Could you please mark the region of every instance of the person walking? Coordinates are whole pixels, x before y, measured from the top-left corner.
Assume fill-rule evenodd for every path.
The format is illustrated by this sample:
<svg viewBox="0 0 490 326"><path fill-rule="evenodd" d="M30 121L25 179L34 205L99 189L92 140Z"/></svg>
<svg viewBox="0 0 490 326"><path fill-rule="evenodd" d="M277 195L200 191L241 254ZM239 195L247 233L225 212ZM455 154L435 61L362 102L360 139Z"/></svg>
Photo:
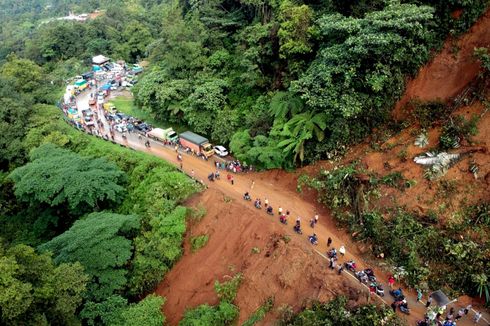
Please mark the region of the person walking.
<svg viewBox="0 0 490 326"><path fill-rule="evenodd" d="M265 197L264 204L265 208L267 208L269 203L268 199L266 198Z"/></svg>
<svg viewBox="0 0 490 326"><path fill-rule="evenodd" d="M467 315L472 308L472 305L470 304L466 306L464 310L465 315Z"/></svg>
<svg viewBox="0 0 490 326"><path fill-rule="evenodd" d="M328 237L327 242L327 247L330 247L331 243L332 245L332 241L331 237Z"/></svg>
<svg viewBox="0 0 490 326"><path fill-rule="evenodd" d="M482 314L481 312L476 312L473 318L473 320L475 324L479 323L480 318L481 320Z"/></svg>
<svg viewBox="0 0 490 326"><path fill-rule="evenodd" d="M429 308L432 302L432 297L430 294L427 300L426 307L427 308Z"/></svg>
<svg viewBox="0 0 490 326"><path fill-rule="evenodd" d="M345 256L345 252L346 252L344 245L343 245L338 249L340 250L338 250L341 255L344 256Z"/></svg>
<svg viewBox="0 0 490 326"><path fill-rule="evenodd" d="M194 170L192 168L191 173L191 177L194 178L195 174Z"/></svg>
<svg viewBox="0 0 490 326"><path fill-rule="evenodd" d="M282 215L283 210L282 207L279 207L278 210L278 215Z"/></svg>
<svg viewBox="0 0 490 326"><path fill-rule="evenodd" d="M231 180L231 185L234 185L234 178L232 175Z"/></svg>
<svg viewBox="0 0 490 326"><path fill-rule="evenodd" d="M253 179L250 187L250 189L253 189L255 184L255 182Z"/></svg>
<svg viewBox="0 0 490 326"><path fill-rule="evenodd" d="M338 275L340 275L344 269L344 266L341 264L339 264L338 267Z"/></svg>
<svg viewBox="0 0 490 326"><path fill-rule="evenodd" d="M417 289L417 302L420 302L422 298L422 291L421 289Z"/></svg>
<svg viewBox="0 0 490 326"><path fill-rule="evenodd" d="M459 309L459 310L456 317L455 316L455 321L459 320L460 319L465 315L464 312L464 308L463 308Z"/></svg>
<svg viewBox="0 0 490 326"><path fill-rule="evenodd" d="M314 216L314 223L317 224L318 222L319 216L317 212Z"/></svg>
<svg viewBox="0 0 490 326"><path fill-rule="evenodd" d="M395 280L393 276L394 275L390 275L388 279L388 283L390 287L390 289L393 289L393 286L395 282Z"/></svg>

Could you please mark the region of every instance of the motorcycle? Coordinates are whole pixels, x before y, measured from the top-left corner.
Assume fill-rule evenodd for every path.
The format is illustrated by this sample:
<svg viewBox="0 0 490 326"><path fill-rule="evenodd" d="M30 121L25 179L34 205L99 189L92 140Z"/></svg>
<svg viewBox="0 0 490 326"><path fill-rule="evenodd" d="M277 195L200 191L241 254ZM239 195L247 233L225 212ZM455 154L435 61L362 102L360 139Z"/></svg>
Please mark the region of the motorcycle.
<svg viewBox="0 0 490 326"><path fill-rule="evenodd" d="M370 289L375 290L372 292L374 292L379 295L379 296L384 297L384 290L381 284L375 283L371 283L370 285Z"/></svg>
<svg viewBox="0 0 490 326"><path fill-rule="evenodd" d="M261 209L261 205L259 201L255 201L254 204L255 208L260 209Z"/></svg>
<svg viewBox="0 0 490 326"><path fill-rule="evenodd" d="M266 210L267 214L271 215L275 215L273 213L273 208L270 206L268 206Z"/></svg>
<svg viewBox="0 0 490 326"><path fill-rule="evenodd" d="M402 313L409 315L410 313L410 309L409 309L407 304L405 303L403 303L399 305L399 308Z"/></svg>
<svg viewBox="0 0 490 326"><path fill-rule="evenodd" d="M279 218L279 221L283 224L287 224L287 220L285 215L281 215Z"/></svg>
<svg viewBox="0 0 490 326"><path fill-rule="evenodd" d="M212 172L209 176L208 174L208 180L210 181L214 181L214 175Z"/></svg>
<svg viewBox="0 0 490 326"><path fill-rule="evenodd" d="M244 194L243 199L247 201L251 201L251 199L250 195L245 195Z"/></svg>
<svg viewBox="0 0 490 326"><path fill-rule="evenodd" d="M356 272L355 275L361 283L363 283L367 284L369 280L368 277L365 272L361 270L361 271Z"/></svg>
<svg viewBox="0 0 490 326"><path fill-rule="evenodd" d="M372 282L376 283L376 278L372 269L368 268L364 270L365 274L367 275L370 282Z"/></svg>
<svg viewBox="0 0 490 326"><path fill-rule="evenodd" d="M300 225L296 224L293 228L296 233L301 234L302 234L302 231Z"/></svg>
<svg viewBox="0 0 490 326"><path fill-rule="evenodd" d="M401 288L394 290L389 291L390 295L391 295L396 299L394 300L398 301L404 300L405 297L404 296Z"/></svg>
<svg viewBox="0 0 490 326"><path fill-rule="evenodd" d="M327 253L328 258L337 258L337 252L335 248L331 248L333 249L330 249Z"/></svg>
<svg viewBox="0 0 490 326"><path fill-rule="evenodd" d="M308 238L311 244L314 245L318 245L318 240L316 236L309 236Z"/></svg>
<svg viewBox="0 0 490 326"><path fill-rule="evenodd" d="M356 263L352 260L350 260L344 263L345 269L354 273L356 272Z"/></svg>

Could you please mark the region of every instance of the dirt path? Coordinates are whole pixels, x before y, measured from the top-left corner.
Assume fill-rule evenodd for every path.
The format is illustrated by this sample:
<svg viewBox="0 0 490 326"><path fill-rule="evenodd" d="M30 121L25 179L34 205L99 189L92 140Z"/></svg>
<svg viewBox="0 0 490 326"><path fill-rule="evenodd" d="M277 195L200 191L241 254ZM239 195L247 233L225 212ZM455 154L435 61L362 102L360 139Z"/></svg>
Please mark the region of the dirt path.
<svg viewBox="0 0 490 326"><path fill-rule="evenodd" d="M348 235L332 227L334 222L328 211L315 202L305 200L297 193L268 178L263 178L264 174L257 173L239 174L234 174L234 185L226 180L226 172L222 171L222 179L215 182L208 182L207 175L215 170L213 157L208 161L182 153L184 158L182 163L184 172L205 184L210 190L222 192L235 203L234 209L230 212L225 202L216 202L217 209L224 211L237 216L242 216L243 211L251 211L253 204L242 199L243 193L250 192L252 198L268 199L276 213L279 206L291 212L291 216L288 227L279 223L277 215L272 217L261 211L264 221L270 225L264 228L267 232L276 233L280 230L288 235L296 242L301 243L302 250L315 252L319 258L323 259L323 270L325 270L328 264L324 255L327 250L326 239L331 236L333 242L332 246L337 248L341 245L345 245L347 252L345 257L339 259L340 263L353 258L360 268L370 267L363 258L356 245L352 243ZM143 140L139 140L137 135L130 133L125 141L116 131L116 142L140 151L146 152L159 157L177 166L181 165L177 160L175 150L155 142L151 140L151 148L145 148ZM187 306L187 302L180 302L179 296L168 298L168 292L179 291L179 284L170 284L164 282L158 288L157 293L167 292L168 301L167 305L179 310L178 317ZM425 305L416 302L414 292L404 288L412 312L407 321L413 323L425 315ZM386 285L387 275L380 270L374 268L376 274L385 287L386 296L382 298L376 295L377 300L389 305L392 299L388 293L388 286ZM303 235L298 235L292 231L293 220L299 215L302 221ZM79 108L88 106L89 93L85 91L77 100ZM359 286L359 282L350 273L343 273L345 280L353 287ZM311 246L306 237L314 232L317 234L319 239L319 246ZM308 226L308 222L318 211L320 215L319 223L313 230ZM200 293L200 289L195 289L197 298L207 297L206 292ZM470 325L469 318L467 317L457 325ZM225 257L221 259L233 261L233 256ZM177 319L170 316L170 320L176 323ZM182 271L176 266L177 273ZM170 287L170 291L161 290ZM196 277L192 274L185 277ZM263 233L260 238L267 237ZM204 303L204 301L197 300L196 302ZM207 281L214 282L214 278ZM367 286L363 289L367 293ZM250 313L256 308L252 307ZM261 230L253 230L257 233ZM332 289L337 288L331 285ZM272 228L270 224L275 224Z"/></svg>

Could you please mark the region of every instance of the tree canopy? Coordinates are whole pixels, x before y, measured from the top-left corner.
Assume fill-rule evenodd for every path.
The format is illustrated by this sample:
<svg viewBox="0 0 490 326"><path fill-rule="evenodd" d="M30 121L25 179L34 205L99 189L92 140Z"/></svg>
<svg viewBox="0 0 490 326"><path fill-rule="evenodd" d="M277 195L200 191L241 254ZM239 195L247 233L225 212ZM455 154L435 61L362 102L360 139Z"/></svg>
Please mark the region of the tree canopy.
<svg viewBox="0 0 490 326"><path fill-rule="evenodd" d="M139 221L136 216L115 214L106 212L91 213L86 217L76 221L70 229L39 247L43 251L51 251L54 255L53 261L57 263L80 262L84 268L86 273L90 276L87 297L94 300L100 300L111 295L116 291L123 289L127 282L126 273L127 275L126 264L132 255L133 247L131 239L135 232L139 227Z"/></svg>
<svg viewBox="0 0 490 326"><path fill-rule="evenodd" d="M15 195L22 200L27 202L52 206L66 205L69 210L76 212L85 212L90 209L106 207L112 203L117 203L122 199L123 189L122 185L126 176L113 164L104 159L84 157L51 144L46 144L36 149L31 152L31 162L14 170L10 176L15 184Z"/></svg>

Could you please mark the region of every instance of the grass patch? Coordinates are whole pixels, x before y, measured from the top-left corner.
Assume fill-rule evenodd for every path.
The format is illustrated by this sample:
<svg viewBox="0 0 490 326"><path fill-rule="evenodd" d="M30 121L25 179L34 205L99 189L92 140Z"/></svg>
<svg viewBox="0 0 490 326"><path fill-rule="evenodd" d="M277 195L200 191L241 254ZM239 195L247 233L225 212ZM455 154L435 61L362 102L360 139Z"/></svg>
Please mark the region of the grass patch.
<svg viewBox="0 0 490 326"><path fill-rule="evenodd" d="M150 124L154 127L163 128L167 128L172 127L175 131L179 133L188 130L188 126L183 126L165 123L155 118L153 114L149 112L143 110L135 105L133 99L127 96L118 96L109 100L116 106L117 110L142 120Z"/></svg>
<svg viewBox="0 0 490 326"><path fill-rule="evenodd" d="M188 218L193 222L195 223L200 222L207 212L205 207L201 204L200 204L195 208L189 208Z"/></svg>
<svg viewBox="0 0 490 326"><path fill-rule="evenodd" d="M274 304L274 299L273 297L269 297L249 318L249 319L245 321L242 325L243 326L252 326L263 319L267 313L271 310Z"/></svg>
<svg viewBox="0 0 490 326"><path fill-rule="evenodd" d="M200 235L195 237L191 237L190 241L191 243L191 248L192 252L195 252L206 245L209 239L209 236L205 234L204 235Z"/></svg>

